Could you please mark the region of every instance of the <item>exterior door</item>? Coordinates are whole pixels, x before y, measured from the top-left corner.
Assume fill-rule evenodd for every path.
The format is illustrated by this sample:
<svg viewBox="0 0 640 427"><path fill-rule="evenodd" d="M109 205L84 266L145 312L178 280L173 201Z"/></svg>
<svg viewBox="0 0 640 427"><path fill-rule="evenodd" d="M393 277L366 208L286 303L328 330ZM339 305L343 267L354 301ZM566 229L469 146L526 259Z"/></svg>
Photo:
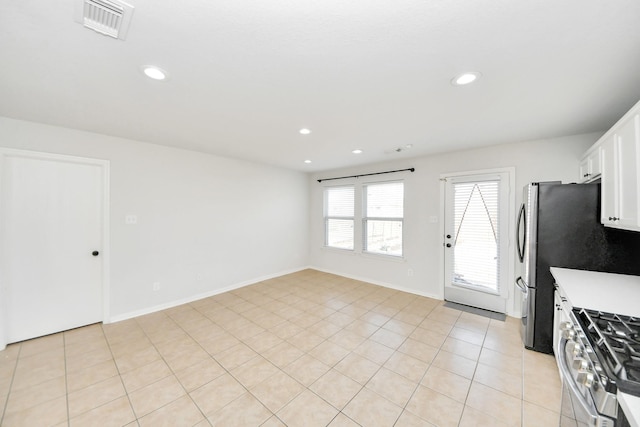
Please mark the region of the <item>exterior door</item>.
<svg viewBox="0 0 640 427"><path fill-rule="evenodd" d="M444 290L445 300L502 313L506 313L506 302L508 295L510 249L509 245L510 179L510 172L502 172L448 176L444 177L445 187L444 207L445 211L444 240L445 279Z"/></svg>
<svg viewBox="0 0 640 427"><path fill-rule="evenodd" d="M104 161L10 150L0 151L0 259L1 297L0 308L4 313L4 338L0 345L20 341L102 321L103 317L103 284L106 202L106 185L108 177L108 163Z"/></svg>

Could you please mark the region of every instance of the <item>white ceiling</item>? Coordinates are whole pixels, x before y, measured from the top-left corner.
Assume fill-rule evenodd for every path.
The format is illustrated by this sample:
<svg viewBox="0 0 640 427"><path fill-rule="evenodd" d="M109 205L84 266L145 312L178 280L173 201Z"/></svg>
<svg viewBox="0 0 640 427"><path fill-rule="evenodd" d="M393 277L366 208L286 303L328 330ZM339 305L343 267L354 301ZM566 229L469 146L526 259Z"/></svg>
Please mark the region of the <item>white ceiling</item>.
<svg viewBox="0 0 640 427"><path fill-rule="evenodd" d="M1 0L0 5L0 115L266 163L295 170L316 171L486 145L545 138L606 130L640 98L640 1L636 0L338 0L129 0L136 10L125 42L95 33L74 22L74 0ZM471 86L453 87L449 80L462 71L480 71L484 76ZM170 79L161 83L146 78L139 68L152 63L170 72ZM397 154L392 149L413 143L413 148ZM302 126L313 130L305 137L297 132ZM354 148L365 150L361 155L351 154Z"/></svg>

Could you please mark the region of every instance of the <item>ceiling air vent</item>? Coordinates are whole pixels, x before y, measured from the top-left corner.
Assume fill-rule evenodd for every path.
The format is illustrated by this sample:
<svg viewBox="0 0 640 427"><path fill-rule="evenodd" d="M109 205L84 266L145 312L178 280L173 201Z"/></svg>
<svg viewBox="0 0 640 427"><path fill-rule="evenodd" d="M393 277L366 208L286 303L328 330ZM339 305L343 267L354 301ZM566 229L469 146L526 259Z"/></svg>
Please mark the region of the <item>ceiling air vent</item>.
<svg viewBox="0 0 640 427"><path fill-rule="evenodd" d="M97 32L111 37L124 40L129 27L134 8L126 3L109 0L80 0L76 5L76 21L82 23L84 26Z"/></svg>

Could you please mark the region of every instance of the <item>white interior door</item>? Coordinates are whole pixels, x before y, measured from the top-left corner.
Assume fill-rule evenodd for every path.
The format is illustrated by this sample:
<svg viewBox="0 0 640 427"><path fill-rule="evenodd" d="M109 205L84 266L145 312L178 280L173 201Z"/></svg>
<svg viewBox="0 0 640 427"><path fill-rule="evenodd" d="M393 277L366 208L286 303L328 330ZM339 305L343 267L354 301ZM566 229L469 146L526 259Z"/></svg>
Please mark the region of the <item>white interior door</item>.
<svg viewBox="0 0 640 427"><path fill-rule="evenodd" d="M2 305L5 325L4 329L6 344L102 321L103 317L103 228L105 224L105 187L108 167L106 162L62 156L24 152L5 151L0 153L1 190L0 195L0 217Z"/></svg>
<svg viewBox="0 0 640 427"><path fill-rule="evenodd" d="M510 247L509 249L510 176L508 172L445 176L444 219L444 243L445 277L444 292L445 300L502 313L506 313L506 302L508 295Z"/></svg>

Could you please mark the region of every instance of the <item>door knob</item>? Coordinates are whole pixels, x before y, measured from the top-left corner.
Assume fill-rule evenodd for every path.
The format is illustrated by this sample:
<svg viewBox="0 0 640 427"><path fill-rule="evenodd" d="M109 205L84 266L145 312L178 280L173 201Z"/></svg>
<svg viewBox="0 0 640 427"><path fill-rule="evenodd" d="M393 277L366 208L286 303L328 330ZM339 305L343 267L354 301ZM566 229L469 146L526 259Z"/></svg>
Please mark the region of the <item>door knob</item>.
<svg viewBox="0 0 640 427"><path fill-rule="evenodd" d="M448 244L447 242L446 247L450 248L452 246L449 242Z"/></svg>
<svg viewBox="0 0 640 427"><path fill-rule="evenodd" d="M450 239L451 237L450 233L449 235L448 233L446 236L447 239Z"/></svg>
<svg viewBox="0 0 640 427"><path fill-rule="evenodd" d="M92 254L94 257L99 255L99 252L97 251L93 251Z"/></svg>

